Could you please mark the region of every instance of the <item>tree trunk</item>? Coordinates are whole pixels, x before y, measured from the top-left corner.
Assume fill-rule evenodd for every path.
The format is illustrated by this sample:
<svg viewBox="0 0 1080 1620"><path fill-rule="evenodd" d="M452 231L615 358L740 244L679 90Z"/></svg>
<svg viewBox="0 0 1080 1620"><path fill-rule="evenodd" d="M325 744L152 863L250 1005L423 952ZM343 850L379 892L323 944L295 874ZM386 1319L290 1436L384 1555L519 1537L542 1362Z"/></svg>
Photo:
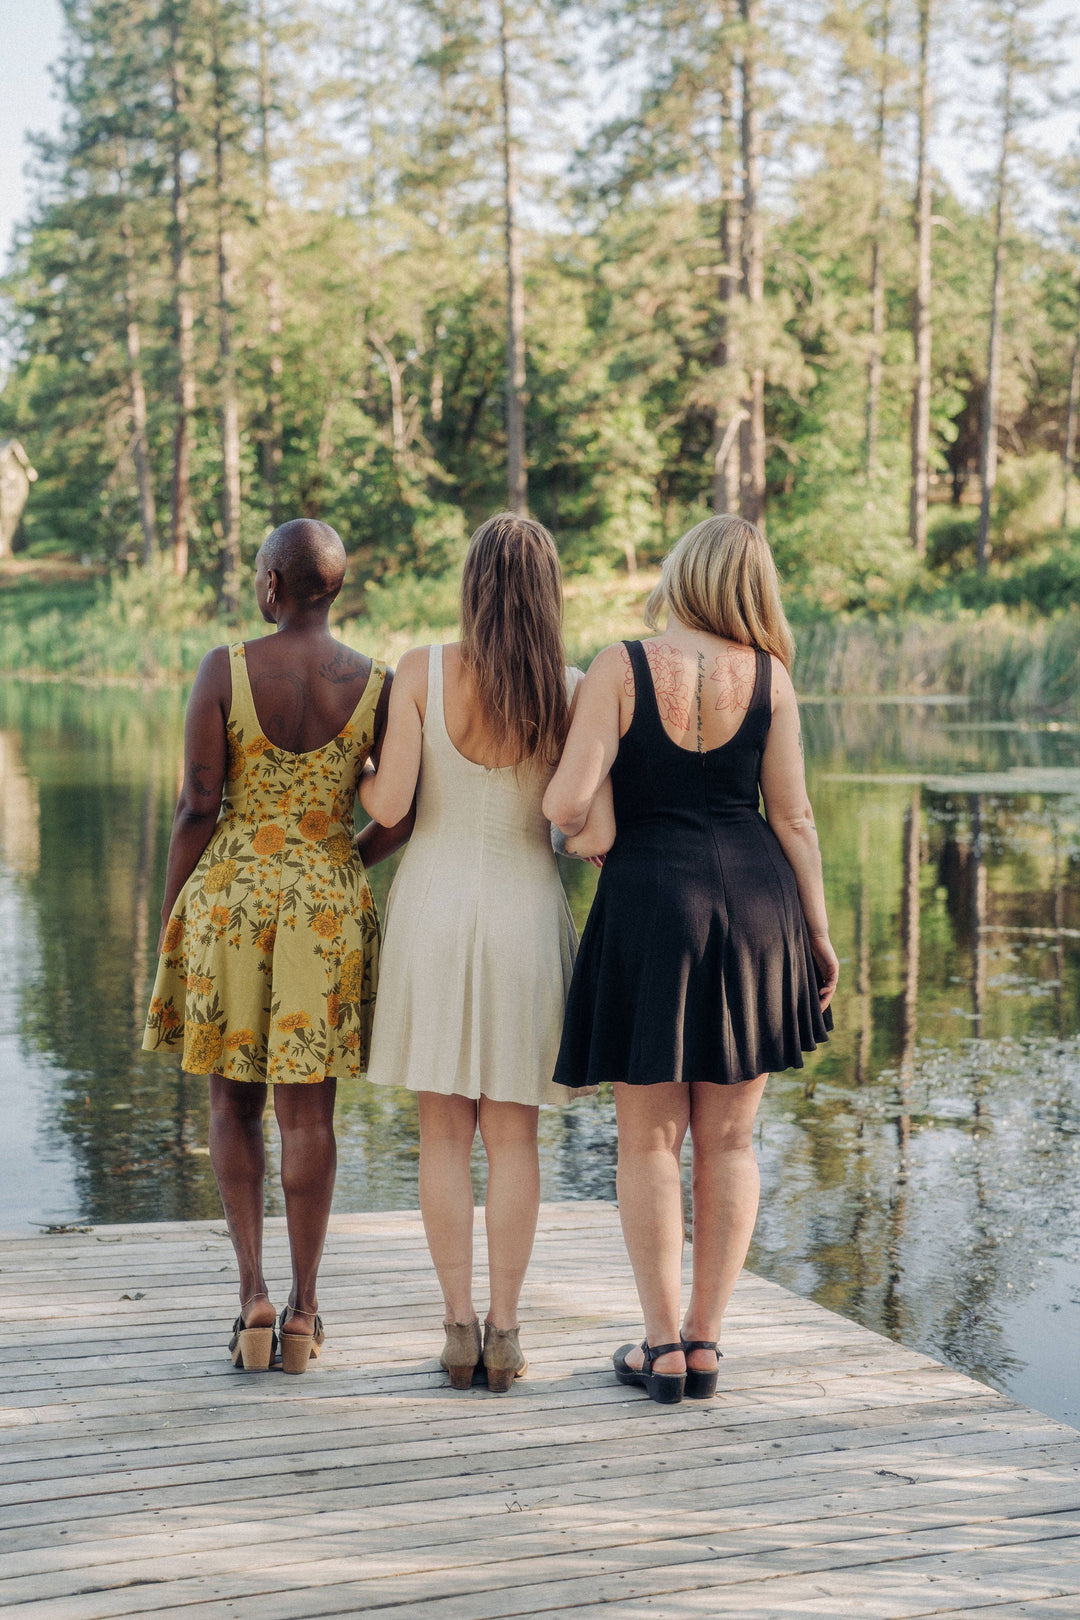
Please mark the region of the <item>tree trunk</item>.
<svg viewBox="0 0 1080 1620"><path fill-rule="evenodd" d="M1006 45L1005 77L1003 90L1001 143L996 180L995 230L986 380L980 450L981 497L976 550L977 569L985 574L990 557L990 517L997 470L998 440L998 413L1001 360L1001 315L1004 263L1004 245L1007 201L1008 167L1011 154L1014 114L1013 92L1015 24L1014 19Z"/></svg>
<svg viewBox="0 0 1080 1620"><path fill-rule="evenodd" d="M148 452L146 395L141 362L141 336L137 313L136 283L130 224L125 218L121 228L125 259L125 333L132 426L133 456L137 483L139 516L143 539L143 563L148 566L158 555L156 508Z"/></svg>
<svg viewBox="0 0 1080 1620"><path fill-rule="evenodd" d="M395 470L400 474L404 469L407 451L403 381L406 363L399 362L383 338L372 329L369 334L373 345L382 360L387 372L391 395L391 415L392 451Z"/></svg>
<svg viewBox="0 0 1080 1620"><path fill-rule="evenodd" d="M758 525L763 525L765 496L764 369L761 351L760 317L764 300L764 262L760 194L761 141L757 73L759 45L758 18L759 0L739 0L743 32L741 59L741 137L743 182L741 236L742 292L751 317L753 353L750 357L743 408L746 414L740 430L740 510L743 517Z"/></svg>
<svg viewBox="0 0 1080 1620"><path fill-rule="evenodd" d="M890 21L890 0L883 0L881 16L880 72L875 137L875 174L876 194L871 253L870 297L871 313L870 343L867 364L867 388L865 410L864 465L869 480L877 473L880 393L882 382L885 309L883 234L885 210L884 157L889 79L888 60Z"/></svg>
<svg viewBox="0 0 1080 1620"><path fill-rule="evenodd" d="M268 354L267 361L267 417L262 449L262 473L268 488L271 522L276 526L280 519L278 486L283 455L283 416L282 296L274 232L274 203L271 168L269 125L272 97L266 37L265 0L259 0L257 20L260 129L260 160L262 187L262 222L267 261L263 282L267 311Z"/></svg>
<svg viewBox="0 0 1080 1620"><path fill-rule="evenodd" d="M509 27L506 0L500 0L499 22L503 143L507 302L507 377L506 410L508 503L510 510L520 515L527 515L527 478L525 454L525 383L524 290L522 274L520 232L518 220L518 175L512 116L512 87L509 63Z"/></svg>
<svg viewBox="0 0 1080 1620"><path fill-rule="evenodd" d="M917 179L915 205L916 283L914 292L912 329L915 369L911 416L911 469L909 515L909 539L918 556L926 555L929 470L929 439L932 343L931 313L932 271L932 196L929 151L932 105L929 60L931 21L931 0L919 0L918 131Z"/></svg>
<svg viewBox="0 0 1080 1620"><path fill-rule="evenodd" d="M739 502L739 458L733 454L742 417L739 376L740 352L738 321L741 245L741 223L734 177L734 85L729 93L725 88L721 93L721 146L719 156L720 201L719 222L719 249L721 260L718 293L720 309L718 342L713 360L719 372L722 401L714 411L713 434L713 508L715 515L736 512Z"/></svg>
<svg viewBox="0 0 1080 1620"><path fill-rule="evenodd" d="M222 566L221 603L223 611L233 619L239 614L241 578L240 519L240 457L239 416L233 340L234 284L227 192L225 110L221 78L223 68L217 24L220 16L215 4L213 35L215 90L214 108L215 202L220 403L223 489L222 508Z"/></svg>
<svg viewBox="0 0 1080 1620"><path fill-rule="evenodd" d="M1080 405L1080 332L1074 342L1067 403L1062 459L1062 508L1061 527L1067 528L1070 521L1070 506L1071 486L1076 470L1077 418Z"/></svg>
<svg viewBox="0 0 1080 1620"><path fill-rule="evenodd" d="M187 94L176 5L169 12L169 69L171 110L172 232L171 259L177 355L176 412L174 429L170 524L170 541L175 575L183 579L188 572L190 539L192 530L190 480L192 434L196 400L194 322L189 233L189 206L183 168L184 149L183 127L187 114Z"/></svg>

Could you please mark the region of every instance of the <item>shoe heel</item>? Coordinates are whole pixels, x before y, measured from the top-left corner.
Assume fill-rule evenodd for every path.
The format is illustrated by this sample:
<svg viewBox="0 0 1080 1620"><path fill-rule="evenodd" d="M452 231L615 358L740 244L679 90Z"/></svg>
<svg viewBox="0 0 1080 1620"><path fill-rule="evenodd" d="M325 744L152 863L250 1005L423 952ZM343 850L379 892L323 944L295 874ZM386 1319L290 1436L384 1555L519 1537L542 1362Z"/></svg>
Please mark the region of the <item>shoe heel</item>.
<svg viewBox="0 0 1080 1620"><path fill-rule="evenodd" d="M282 1333L279 1340L282 1371L288 1374L300 1374L306 1371L313 1354L317 1354L314 1345L314 1336L286 1333Z"/></svg>
<svg viewBox="0 0 1080 1620"><path fill-rule="evenodd" d="M466 1365L445 1366L450 1380L451 1387L457 1390L468 1390L472 1387L476 1371L476 1364Z"/></svg>
<svg viewBox="0 0 1080 1620"><path fill-rule="evenodd" d="M273 1352L274 1331L272 1327L241 1329L238 1334L236 1346L232 1353L233 1365L246 1372L263 1372L269 1370Z"/></svg>
<svg viewBox="0 0 1080 1620"><path fill-rule="evenodd" d="M507 1393L514 1383L517 1375L513 1368L487 1368L487 1384L491 1393Z"/></svg>
<svg viewBox="0 0 1080 1620"><path fill-rule="evenodd" d="M715 1396L718 1379L718 1370L708 1371L703 1371L688 1369L685 1384L685 1397L695 1399L707 1399Z"/></svg>
<svg viewBox="0 0 1080 1620"><path fill-rule="evenodd" d="M683 1400L686 1382L686 1374L662 1374L650 1373L645 1376L645 1386L650 1399L660 1404L678 1404Z"/></svg>

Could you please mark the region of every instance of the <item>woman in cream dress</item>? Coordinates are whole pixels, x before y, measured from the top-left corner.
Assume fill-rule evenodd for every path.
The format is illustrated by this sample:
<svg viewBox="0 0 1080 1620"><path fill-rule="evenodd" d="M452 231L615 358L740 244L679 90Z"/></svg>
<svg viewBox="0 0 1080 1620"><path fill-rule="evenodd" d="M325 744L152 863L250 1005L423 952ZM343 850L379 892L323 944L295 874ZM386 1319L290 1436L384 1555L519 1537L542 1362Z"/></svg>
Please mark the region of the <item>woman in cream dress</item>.
<svg viewBox="0 0 1080 1620"><path fill-rule="evenodd" d="M533 1244L539 1201L538 1106L566 1101L567 1092L551 1082L577 943L540 804L565 736L578 672L565 669L561 633L561 578L555 545L541 525L506 513L487 522L473 536L463 569L461 643L410 651L398 666L381 763L361 783L361 802L376 821L392 827L416 800L416 824L389 898L368 1080L417 1091L420 1123L420 1202L430 1249L444 1295L447 1339L442 1358L455 1388L468 1388L482 1361L489 1388L504 1392L527 1367L518 1342L517 1302ZM482 1343L472 1295L473 1199L469 1153L478 1127L488 1158L486 1221L490 1276L490 1305ZM602 803L574 849L583 850L609 805Z"/></svg>

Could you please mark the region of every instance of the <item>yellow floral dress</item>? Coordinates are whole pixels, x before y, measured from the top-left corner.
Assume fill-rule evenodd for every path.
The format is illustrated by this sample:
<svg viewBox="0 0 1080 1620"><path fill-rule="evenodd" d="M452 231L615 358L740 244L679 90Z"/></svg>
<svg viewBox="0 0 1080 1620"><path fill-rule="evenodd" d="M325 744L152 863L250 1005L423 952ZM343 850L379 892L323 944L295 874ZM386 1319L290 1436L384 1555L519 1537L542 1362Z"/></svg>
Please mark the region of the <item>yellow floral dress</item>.
<svg viewBox="0 0 1080 1620"><path fill-rule="evenodd" d="M367 687L349 722L327 746L298 754L273 746L259 727L242 644L230 647L232 697L227 729L228 765L220 819L210 843L176 901L166 931L143 1041L143 1049L182 1055L182 1068L191 1073L216 1072L238 1081L314 1083L330 1076L360 1077L366 1070L377 980L379 941L378 916L362 863L352 844L354 802L360 774L373 745L375 712L386 675L385 665L374 662Z"/></svg>

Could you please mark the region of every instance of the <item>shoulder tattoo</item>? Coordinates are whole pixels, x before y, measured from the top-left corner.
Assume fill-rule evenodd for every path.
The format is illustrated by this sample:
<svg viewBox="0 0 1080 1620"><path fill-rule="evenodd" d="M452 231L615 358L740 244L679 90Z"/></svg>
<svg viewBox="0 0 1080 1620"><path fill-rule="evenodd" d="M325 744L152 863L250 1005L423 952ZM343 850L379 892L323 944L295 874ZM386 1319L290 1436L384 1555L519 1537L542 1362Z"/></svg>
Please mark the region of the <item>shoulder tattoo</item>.
<svg viewBox="0 0 1080 1620"><path fill-rule="evenodd" d="M334 685L351 682L365 672L365 661L362 656L347 649L342 648L335 651L333 655L319 666L319 675Z"/></svg>
<svg viewBox="0 0 1080 1620"><path fill-rule="evenodd" d="M756 672L756 659L752 648L739 648L731 645L716 657L710 681L720 687L714 706L717 711L739 711L748 709L753 695Z"/></svg>

